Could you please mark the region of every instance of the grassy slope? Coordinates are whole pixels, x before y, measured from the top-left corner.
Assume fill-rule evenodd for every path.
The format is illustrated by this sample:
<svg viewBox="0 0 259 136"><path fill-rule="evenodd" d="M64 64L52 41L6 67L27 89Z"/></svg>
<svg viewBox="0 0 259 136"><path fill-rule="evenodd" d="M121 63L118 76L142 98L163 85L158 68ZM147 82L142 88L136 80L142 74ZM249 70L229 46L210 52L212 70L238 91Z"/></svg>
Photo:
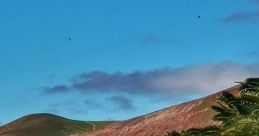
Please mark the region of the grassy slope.
<svg viewBox="0 0 259 136"><path fill-rule="evenodd" d="M34 115L29 115L10 123L0 128L0 136L67 136L75 133L82 132L92 131L93 127L93 123L96 127L96 129L100 129L113 122L103 122L101 121L97 122L93 122L92 120L91 124L88 122L72 120L64 118L59 116L48 114L32 114Z"/></svg>
<svg viewBox="0 0 259 136"><path fill-rule="evenodd" d="M108 125L114 122L115 121L89 121L89 123L91 123L95 125L96 126L96 130L102 129L106 127Z"/></svg>

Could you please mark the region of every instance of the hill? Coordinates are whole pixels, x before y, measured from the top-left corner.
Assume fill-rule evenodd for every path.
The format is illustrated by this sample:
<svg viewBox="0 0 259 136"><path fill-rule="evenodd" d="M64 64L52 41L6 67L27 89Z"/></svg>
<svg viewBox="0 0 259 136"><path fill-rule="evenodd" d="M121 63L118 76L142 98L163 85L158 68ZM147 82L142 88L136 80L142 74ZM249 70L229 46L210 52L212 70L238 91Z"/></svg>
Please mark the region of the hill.
<svg viewBox="0 0 259 136"><path fill-rule="evenodd" d="M211 108L215 103L215 101L221 92L202 98L174 106L131 119L123 121L118 122L92 121L80 121L67 119L62 117L50 114L34 114L23 117L8 124L0 127L0 136L153 136L164 136L168 132L174 130L178 131L187 130L191 128L202 128L213 125L220 125L220 122L213 121L212 117L215 113ZM235 86L226 90L222 90L237 96L240 94L240 86Z"/></svg>
<svg viewBox="0 0 259 136"><path fill-rule="evenodd" d="M72 120L68 119L58 116L50 114L33 114L21 118L1 127L0 128L0 136L69 136L69 135L81 132L88 132L98 130L113 122L107 122L103 121L95 122L91 121L91 122Z"/></svg>
<svg viewBox="0 0 259 136"><path fill-rule="evenodd" d="M216 122L212 120L212 116L216 113L210 107L215 104L215 99L219 96L220 92L215 94L202 98L184 103L179 105L174 106L158 111L142 116L131 119L124 121L114 123L103 129L98 131L91 132L87 132L79 134L73 136L164 136L168 132L174 130L178 131L187 130L191 128L202 128L213 125L220 125L220 122ZM239 86L237 86L224 90L238 97L240 91Z"/></svg>

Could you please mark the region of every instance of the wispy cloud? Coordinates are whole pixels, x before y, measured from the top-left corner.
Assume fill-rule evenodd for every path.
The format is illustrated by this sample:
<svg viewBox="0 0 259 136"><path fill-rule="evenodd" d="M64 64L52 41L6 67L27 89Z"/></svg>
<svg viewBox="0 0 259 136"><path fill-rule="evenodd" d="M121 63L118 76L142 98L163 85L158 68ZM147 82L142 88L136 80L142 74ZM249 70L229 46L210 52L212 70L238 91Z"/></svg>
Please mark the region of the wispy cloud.
<svg viewBox="0 0 259 136"><path fill-rule="evenodd" d="M258 4L259 6L259 0L247 0L255 4Z"/></svg>
<svg viewBox="0 0 259 136"><path fill-rule="evenodd" d="M117 72L115 73L109 73L98 71L84 73L78 76L74 77L70 85L58 85L55 87L46 87L47 89L43 91L49 93L54 93L59 92L63 93L63 87L57 87L60 86L65 86L65 90L69 90L80 91L86 94L89 93L104 93L115 92L126 93L132 95L153 95L160 94L183 95L187 93L190 94L208 94L235 85L233 81L243 81L245 78L259 76L259 64L252 64L248 65L229 62L222 62L217 64L205 64L185 67L179 68L172 68L168 67L164 68L147 71L137 71L130 73ZM58 88L61 88L61 91L58 91Z"/></svg>
<svg viewBox="0 0 259 136"><path fill-rule="evenodd" d="M84 105L85 105L87 109L103 109L104 108L102 104L98 103L96 100L92 99L88 99L84 101Z"/></svg>
<svg viewBox="0 0 259 136"><path fill-rule="evenodd" d="M152 44L165 43L170 42L170 39L165 37L160 37L156 35L150 34L146 35L143 37L143 42L146 44Z"/></svg>
<svg viewBox="0 0 259 136"><path fill-rule="evenodd" d="M115 108L116 111L121 110L123 111L134 110L135 108L132 104L131 100L125 97L121 96L117 95L119 96L114 96L109 98L108 100L112 102L114 104Z"/></svg>
<svg viewBox="0 0 259 136"><path fill-rule="evenodd" d="M67 87L69 86L63 85L56 85L58 86L50 87L40 87L41 90L44 90L44 93L64 93L68 92L71 88Z"/></svg>
<svg viewBox="0 0 259 136"><path fill-rule="evenodd" d="M259 57L259 51L253 50L255 51L251 51L247 53L247 56L252 57L257 57L255 58Z"/></svg>
<svg viewBox="0 0 259 136"><path fill-rule="evenodd" d="M223 18L221 21L225 23L238 23L255 22L259 22L259 10L258 8L259 4L259 0L242 0L245 2L251 5L251 4L256 6L257 8L253 11L250 10L252 9L242 11L238 11Z"/></svg>
<svg viewBox="0 0 259 136"><path fill-rule="evenodd" d="M229 23L230 22L259 22L259 11L250 12L246 11L240 11L238 12L237 12L224 18L222 21L225 22Z"/></svg>

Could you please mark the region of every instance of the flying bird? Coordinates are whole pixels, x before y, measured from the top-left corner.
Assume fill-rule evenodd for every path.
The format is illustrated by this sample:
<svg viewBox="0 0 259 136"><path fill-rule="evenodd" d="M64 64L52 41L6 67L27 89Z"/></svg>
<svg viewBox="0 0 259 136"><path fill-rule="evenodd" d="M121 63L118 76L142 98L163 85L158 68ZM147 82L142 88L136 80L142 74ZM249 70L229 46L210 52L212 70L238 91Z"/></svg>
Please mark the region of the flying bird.
<svg viewBox="0 0 259 136"><path fill-rule="evenodd" d="M71 41L72 41L72 39L69 35L68 37L68 40Z"/></svg>

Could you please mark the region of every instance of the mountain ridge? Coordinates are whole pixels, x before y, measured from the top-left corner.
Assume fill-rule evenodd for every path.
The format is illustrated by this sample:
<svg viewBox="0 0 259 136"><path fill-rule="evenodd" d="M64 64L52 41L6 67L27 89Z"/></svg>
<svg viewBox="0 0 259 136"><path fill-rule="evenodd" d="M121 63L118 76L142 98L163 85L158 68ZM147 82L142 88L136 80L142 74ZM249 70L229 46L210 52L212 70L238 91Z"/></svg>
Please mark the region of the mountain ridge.
<svg viewBox="0 0 259 136"><path fill-rule="evenodd" d="M163 136L172 130L179 131L187 130L191 128L201 128L214 125L220 125L220 122L213 121L211 117L215 114L210 107L215 103L216 98L220 95L222 91L221 91L214 94L204 97L186 102L163 109L149 113L145 115L122 121L110 122L96 121L79 121L75 120L67 119L63 117L51 114L33 114L25 116L12 122L0 127L0 136L123 136L154 136ZM240 90L240 86L238 85L224 90L238 97Z"/></svg>
<svg viewBox="0 0 259 136"><path fill-rule="evenodd" d="M201 128L216 125L220 125L220 122L212 121L212 117L214 114L213 110L210 108L214 103L215 99L219 96L222 91L213 94L205 97L190 101L177 105L173 106L157 111L141 116L137 117L127 120L119 122L116 122L110 125L103 129L92 132L88 132L74 135L72 136L105 136L103 135L112 136L153 136L163 136L169 132L173 130L180 131L187 130L191 128ZM239 85L223 90L228 92L238 97L240 90Z"/></svg>

